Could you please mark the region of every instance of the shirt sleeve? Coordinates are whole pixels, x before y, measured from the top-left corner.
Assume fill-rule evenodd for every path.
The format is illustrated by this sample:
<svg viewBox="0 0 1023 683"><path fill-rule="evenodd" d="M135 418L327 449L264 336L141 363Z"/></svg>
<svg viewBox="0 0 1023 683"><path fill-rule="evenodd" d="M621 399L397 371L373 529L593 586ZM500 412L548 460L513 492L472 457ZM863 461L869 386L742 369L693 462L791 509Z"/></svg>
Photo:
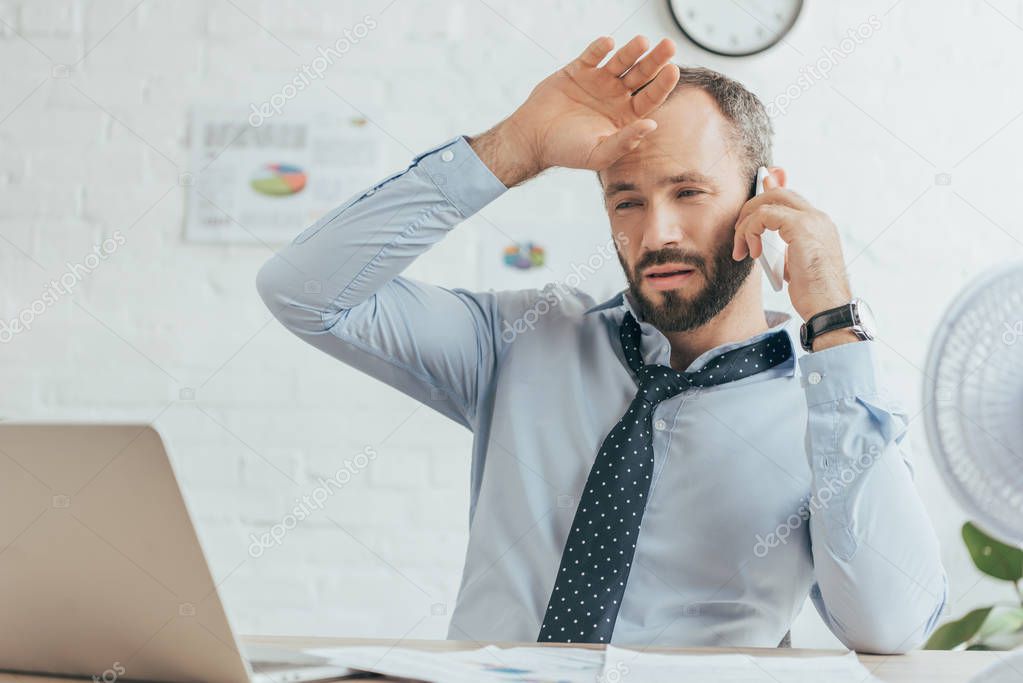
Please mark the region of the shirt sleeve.
<svg viewBox="0 0 1023 683"><path fill-rule="evenodd" d="M496 295L434 285L399 275L408 265L456 226L507 190L469 146L467 138L460 135L415 157L408 167L363 190L314 223L261 267L256 283L259 294L274 316L290 331L322 351L420 401L472 430L480 391L492 374L500 343Z"/></svg>
<svg viewBox="0 0 1023 683"><path fill-rule="evenodd" d="M822 618L841 642L851 649L881 654L902 653L922 644L934 629L947 601L948 586L935 533L915 487L905 437L909 423L904 408L884 391L876 357L875 341L867 340L843 344L803 355L799 361L808 410L806 445L812 477L809 526L816 581L809 594Z"/></svg>

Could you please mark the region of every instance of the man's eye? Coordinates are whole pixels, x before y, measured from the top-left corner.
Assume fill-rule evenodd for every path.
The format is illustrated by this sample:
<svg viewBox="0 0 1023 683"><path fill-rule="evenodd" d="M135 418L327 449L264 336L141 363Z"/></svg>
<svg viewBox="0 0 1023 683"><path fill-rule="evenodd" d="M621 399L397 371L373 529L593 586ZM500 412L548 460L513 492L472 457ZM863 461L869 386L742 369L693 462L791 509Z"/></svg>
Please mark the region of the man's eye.
<svg viewBox="0 0 1023 683"><path fill-rule="evenodd" d="M678 194L679 197L683 197L694 196L698 194L702 194L701 190L690 189L685 190L681 190Z"/></svg>
<svg viewBox="0 0 1023 683"><path fill-rule="evenodd" d="M622 202L618 204L617 204L615 208L618 209L629 208L635 204L634 202Z"/></svg>

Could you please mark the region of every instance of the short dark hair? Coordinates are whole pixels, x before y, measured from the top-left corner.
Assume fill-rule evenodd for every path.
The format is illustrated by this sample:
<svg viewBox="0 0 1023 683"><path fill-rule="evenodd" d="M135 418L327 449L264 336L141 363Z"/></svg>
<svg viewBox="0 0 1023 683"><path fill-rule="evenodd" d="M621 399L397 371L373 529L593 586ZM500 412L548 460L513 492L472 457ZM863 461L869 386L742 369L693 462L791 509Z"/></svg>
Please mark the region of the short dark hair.
<svg viewBox="0 0 1023 683"><path fill-rule="evenodd" d="M736 145L743 158L743 174L753 181L759 166L770 166L772 162L772 147L773 127L765 106L759 98L740 83L716 71L703 67L677 65L680 72L679 81L667 97L666 103L686 88L698 88L709 94L715 101L721 113L732 125L734 136L731 142ZM635 92L643 90L644 85Z"/></svg>

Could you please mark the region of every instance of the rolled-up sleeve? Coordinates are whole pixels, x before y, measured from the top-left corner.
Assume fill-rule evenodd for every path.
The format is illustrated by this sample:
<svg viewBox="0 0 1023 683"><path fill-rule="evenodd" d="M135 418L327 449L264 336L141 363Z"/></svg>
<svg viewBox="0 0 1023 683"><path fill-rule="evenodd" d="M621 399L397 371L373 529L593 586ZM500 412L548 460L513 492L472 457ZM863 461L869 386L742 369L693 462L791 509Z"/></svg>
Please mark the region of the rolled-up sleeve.
<svg viewBox="0 0 1023 683"><path fill-rule="evenodd" d="M947 600L948 586L937 537L914 484L906 437L908 422L906 411L886 390L877 359L875 341L865 340L839 345L801 356L798 362L808 408L806 449L812 475L810 530L816 582L811 590L811 598L828 627L847 647L860 651L886 654L904 652L922 644L934 628Z"/></svg>
<svg viewBox="0 0 1023 683"><path fill-rule="evenodd" d="M256 289L274 316L288 329L308 343L432 407L470 429L478 397L493 368L500 341L496 293L442 287L399 275L404 269L451 230L508 189L477 156L461 134L415 157L408 167L359 192L307 228L260 268Z"/></svg>

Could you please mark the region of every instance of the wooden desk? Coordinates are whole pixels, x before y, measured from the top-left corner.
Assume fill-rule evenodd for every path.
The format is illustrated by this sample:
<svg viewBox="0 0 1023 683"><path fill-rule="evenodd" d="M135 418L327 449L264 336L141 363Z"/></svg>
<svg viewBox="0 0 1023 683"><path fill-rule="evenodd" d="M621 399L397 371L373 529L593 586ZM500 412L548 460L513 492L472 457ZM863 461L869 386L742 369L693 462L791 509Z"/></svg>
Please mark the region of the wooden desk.
<svg viewBox="0 0 1023 683"><path fill-rule="evenodd" d="M916 651L907 655L891 656L861 655L859 661L878 678L887 683L962 683L999 657L999 653L981 652ZM326 647L352 645L388 646L429 650L449 650L478 648L488 644L463 641L412 640L385 639L243 636L244 642L290 647ZM810 657L826 654L841 654L834 650L739 648L649 648L650 652L701 654L746 653L761 656L787 656ZM70 679L0 673L0 683L68 683ZM537 643L519 643L499 642L494 644L502 647L521 646L544 646ZM347 679L377 683L392 679L374 678ZM575 645L598 650L601 645Z"/></svg>
<svg viewBox="0 0 1023 683"><path fill-rule="evenodd" d="M888 683L963 683L1005 653L977 652L915 651L906 655L894 656L859 655L860 662L877 678ZM478 643L467 641L452 641L344 638L282 637L250 637L243 637L245 642L300 647L326 647L350 645L369 645L431 650L449 650L478 648L492 643ZM839 650L818 650L790 648L651 648L648 652L702 654L743 653L760 656L785 656L808 657L823 655L844 654ZM544 646L538 643L495 642L500 647L527 646ZM357 680L378 683L393 679L366 678ZM573 645L590 649L602 649L602 645ZM8 682L0 678L0 683Z"/></svg>

